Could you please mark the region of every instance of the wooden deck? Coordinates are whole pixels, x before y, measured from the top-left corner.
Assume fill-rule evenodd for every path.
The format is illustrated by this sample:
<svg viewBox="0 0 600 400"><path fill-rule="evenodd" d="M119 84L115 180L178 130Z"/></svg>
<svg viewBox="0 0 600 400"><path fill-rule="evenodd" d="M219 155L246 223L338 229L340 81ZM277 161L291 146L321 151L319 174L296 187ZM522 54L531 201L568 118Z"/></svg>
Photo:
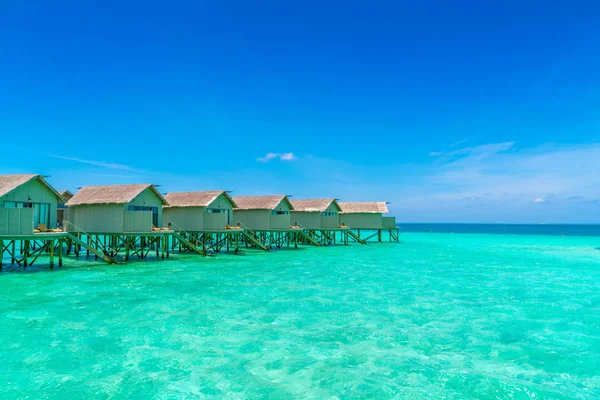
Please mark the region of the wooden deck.
<svg viewBox="0 0 600 400"><path fill-rule="evenodd" d="M324 247L325 246L357 244L363 245L374 242L399 242L399 228L391 229L360 229L352 228L308 229L303 227L284 229L262 230L253 231L244 226L242 229L229 229L188 232L180 230L160 230L149 232L86 233L82 232L49 232L20 235L0 235L0 271L6 261L25 268L38 261L40 256L47 258L50 268L54 267L56 258L60 267L65 257L91 256L96 260L102 260L110 264L127 262L132 258L142 259L155 254L156 259L165 259L175 252L188 252L205 256L217 254L223 251L233 251L236 255L242 248L269 251L285 248L298 248L302 246Z"/></svg>

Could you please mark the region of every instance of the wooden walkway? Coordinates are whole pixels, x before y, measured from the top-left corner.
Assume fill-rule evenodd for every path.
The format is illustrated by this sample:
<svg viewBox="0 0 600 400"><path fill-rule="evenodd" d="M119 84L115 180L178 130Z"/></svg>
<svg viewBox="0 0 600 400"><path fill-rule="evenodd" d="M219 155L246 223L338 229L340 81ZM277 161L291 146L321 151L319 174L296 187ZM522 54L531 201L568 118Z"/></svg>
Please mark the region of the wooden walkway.
<svg viewBox="0 0 600 400"><path fill-rule="evenodd" d="M6 263L26 268L40 261L40 257L47 258L49 267L62 266L65 257L93 256L94 260L101 260L109 264L119 264L129 261L133 258L144 259L154 253L156 259L166 259L175 251L193 253L204 256L217 254L223 251L233 251L236 255L242 248L267 251L304 246L320 247L338 245L348 245L352 243L363 245L374 242L383 242L385 232L390 242L399 242L399 229L368 230L344 228L315 230L292 226L290 229L254 231L249 229L233 229L199 232L190 232L171 230L147 232L116 233L112 234L100 233L66 232L40 233L25 235L0 235L0 271Z"/></svg>

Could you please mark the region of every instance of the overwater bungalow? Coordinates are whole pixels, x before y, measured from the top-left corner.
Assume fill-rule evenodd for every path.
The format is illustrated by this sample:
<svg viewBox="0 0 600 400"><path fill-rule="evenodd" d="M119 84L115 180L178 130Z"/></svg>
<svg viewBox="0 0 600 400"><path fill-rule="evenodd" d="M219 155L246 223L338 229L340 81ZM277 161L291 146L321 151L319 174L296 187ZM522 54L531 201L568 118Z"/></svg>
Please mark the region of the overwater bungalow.
<svg viewBox="0 0 600 400"><path fill-rule="evenodd" d="M65 201L57 203L57 225L59 228L63 227L63 223L67 218L67 214L68 210L67 209L66 202L70 200L74 195L73 193L68 190L63 190L65 191L60 192L61 195Z"/></svg>
<svg viewBox="0 0 600 400"><path fill-rule="evenodd" d="M138 233L148 233L162 226L162 220L163 206L169 206L167 202L154 185L150 184L124 184L120 185L98 186L84 186L65 204L69 209L66 225L67 231L74 232L85 232L95 234Z"/></svg>
<svg viewBox="0 0 600 400"><path fill-rule="evenodd" d="M35 229L43 231L57 227L57 204L66 200L40 175L32 174L13 174L9 175L0 175L0 235L22 235L33 234Z"/></svg>
<svg viewBox="0 0 600 400"><path fill-rule="evenodd" d="M217 232L226 230L228 225L233 225L233 209L237 206L235 202L226 191L196 191L194 192L171 192L166 194L165 198L169 205L163 208L163 226L167 227L170 223L174 229L190 232Z"/></svg>
<svg viewBox="0 0 600 400"><path fill-rule="evenodd" d="M321 230L334 229L338 228L340 224L339 217L339 213L341 209L336 199L330 198L323 198L319 199L313 199L291 200L294 209L291 213L291 221L292 225L297 225L310 230Z"/></svg>
<svg viewBox="0 0 600 400"><path fill-rule="evenodd" d="M383 214L388 213L387 202L339 202L339 206L341 207L340 218L340 224L348 227L352 229L377 230L384 229L391 229L395 227L395 221L393 224L394 226L386 227L391 224L389 218L394 219L393 217L386 218L386 223L384 224Z"/></svg>
<svg viewBox="0 0 600 400"><path fill-rule="evenodd" d="M264 231L289 230L291 225L290 212L295 209L286 195L271 195L269 196L234 196L233 199L237 206L233 211L234 224L240 222L243 227L256 231Z"/></svg>
<svg viewBox="0 0 600 400"><path fill-rule="evenodd" d="M73 193L68 190L62 190L64 191L60 192L61 196L67 201L69 201L74 195Z"/></svg>

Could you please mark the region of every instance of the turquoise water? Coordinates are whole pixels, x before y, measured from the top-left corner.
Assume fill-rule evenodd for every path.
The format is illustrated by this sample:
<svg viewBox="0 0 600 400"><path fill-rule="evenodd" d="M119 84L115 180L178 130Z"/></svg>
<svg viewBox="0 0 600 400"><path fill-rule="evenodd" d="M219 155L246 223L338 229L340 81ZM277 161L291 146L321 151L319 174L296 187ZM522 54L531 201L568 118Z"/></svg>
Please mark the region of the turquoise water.
<svg viewBox="0 0 600 400"><path fill-rule="evenodd" d="M141 262L118 266L69 261L67 268L31 273L2 273L0 277L0 398L143 398L294 398L303 399L364 398L591 399L600 397L600 237L404 233L401 243L284 251L268 254L249 252L240 256L227 255L207 259L191 255L161 262Z"/></svg>

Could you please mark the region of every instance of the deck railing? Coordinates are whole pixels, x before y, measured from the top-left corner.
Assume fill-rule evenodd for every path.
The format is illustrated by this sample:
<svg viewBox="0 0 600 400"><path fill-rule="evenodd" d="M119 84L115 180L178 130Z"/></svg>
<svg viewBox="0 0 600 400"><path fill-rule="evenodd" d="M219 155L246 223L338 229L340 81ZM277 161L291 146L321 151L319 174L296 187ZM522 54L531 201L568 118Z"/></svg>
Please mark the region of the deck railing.
<svg viewBox="0 0 600 400"><path fill-rule="evenodd" d="M85 231L79 227L69 221L64 220L63 223L70 225L75 229L78 234L84 234L87 238L91 245L95 248L100 250L105 255L112 258L116 257L119 251L109 246L104 244L98 240L94 239L93 235ZM74 235L69 235L72 236Z"/></svg>

